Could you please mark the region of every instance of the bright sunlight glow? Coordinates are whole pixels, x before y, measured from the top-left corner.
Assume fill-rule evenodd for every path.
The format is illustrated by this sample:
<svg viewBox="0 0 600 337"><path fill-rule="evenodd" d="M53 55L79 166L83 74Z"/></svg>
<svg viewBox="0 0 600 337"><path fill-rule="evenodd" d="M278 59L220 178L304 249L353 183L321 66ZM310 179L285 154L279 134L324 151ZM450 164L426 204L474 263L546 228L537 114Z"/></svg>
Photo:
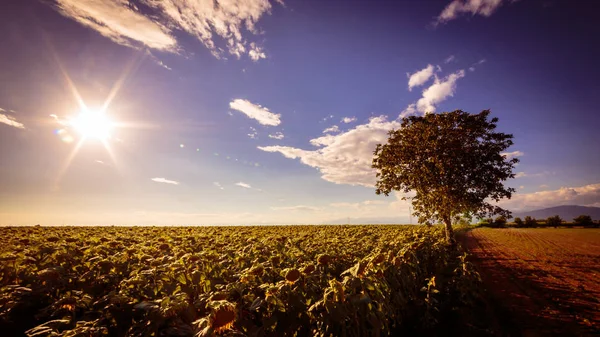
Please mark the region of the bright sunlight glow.
<svg viewBox="0 0 600 337"><path fill-rule="evenodd" d="M87 110L81 112L71 123L75 130L87 139L91 138L101 140L105 140L109 137L113 127L113 125L104 111L98 110Z"/></svg>

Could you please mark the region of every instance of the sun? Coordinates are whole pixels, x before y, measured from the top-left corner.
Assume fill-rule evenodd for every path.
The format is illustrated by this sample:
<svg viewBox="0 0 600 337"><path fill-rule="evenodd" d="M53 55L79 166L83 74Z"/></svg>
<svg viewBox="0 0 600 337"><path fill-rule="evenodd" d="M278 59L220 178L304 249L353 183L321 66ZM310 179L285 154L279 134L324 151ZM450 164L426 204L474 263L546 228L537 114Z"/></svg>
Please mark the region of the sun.
<svg viewBox="0 0 600 337"><path fill-rule="evenodd" d="M107 115L104 110L84 109L79 114L71 123L73 127L80 135L86 139L96 139L102 141L107 140L110 136L113 129L113 124Z"/></svg>

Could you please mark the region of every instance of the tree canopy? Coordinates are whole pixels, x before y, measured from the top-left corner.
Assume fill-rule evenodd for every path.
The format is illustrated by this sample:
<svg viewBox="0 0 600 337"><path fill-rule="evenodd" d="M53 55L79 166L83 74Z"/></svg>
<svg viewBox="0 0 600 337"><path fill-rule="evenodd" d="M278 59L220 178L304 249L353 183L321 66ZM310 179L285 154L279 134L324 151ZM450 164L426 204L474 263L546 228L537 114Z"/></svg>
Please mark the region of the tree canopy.
<svg viewBox="0 0 600 337"><path fill-rule="evenodd" d="M510 212L492 203L503 198L510 198L515 188L504 188L503 181L514 177L513 169L518 160L502 153L513 144L513 135L495 131L499 119L495 117L488 120L491 111L485 110L478 114L472 114L459 110L437 114L432 113L421 116L412 116L404 118L400 129L390 131L387 144L378 144L374 153L373 166L377 171L376 193L388 195L393 191L415 194L411 198L415 214L421 223L433 220L445 223L447 240L453 244L452 219L462 215L474 215L481 218L498 214L510 218Z"/></svg>

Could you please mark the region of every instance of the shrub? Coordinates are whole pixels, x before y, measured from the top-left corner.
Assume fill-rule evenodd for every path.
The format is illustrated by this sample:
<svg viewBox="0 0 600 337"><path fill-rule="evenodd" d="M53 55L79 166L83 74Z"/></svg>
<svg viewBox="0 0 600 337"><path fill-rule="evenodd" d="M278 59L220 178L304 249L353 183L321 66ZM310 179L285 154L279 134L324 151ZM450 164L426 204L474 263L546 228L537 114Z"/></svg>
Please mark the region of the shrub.
<svg viewBox="0 0 600 337"><path fill-rule="evenodd" d="M555 215L547 218L546 223L547 226L552 226L556 228L557 227L561 225L563 220L561 219L559 215Z"/></svg>

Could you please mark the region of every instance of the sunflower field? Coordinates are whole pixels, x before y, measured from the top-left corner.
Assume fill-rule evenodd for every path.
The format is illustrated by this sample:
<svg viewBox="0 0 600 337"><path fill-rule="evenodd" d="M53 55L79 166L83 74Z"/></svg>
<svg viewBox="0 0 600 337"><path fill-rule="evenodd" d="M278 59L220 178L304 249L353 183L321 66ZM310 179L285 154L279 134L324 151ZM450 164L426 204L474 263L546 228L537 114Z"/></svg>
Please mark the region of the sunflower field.
<svg viewBox="0 0 600 337"><path fill-rule="evenodd" d="M306 225L301 226L189 227L4 227L0 233L0 334L6 336L310 336L386 336L407 333L415 334L435 327L448 312L470 308L475 300L480 278L460 251L447 247L442 227L377 225L343 226Z"/></svg>

